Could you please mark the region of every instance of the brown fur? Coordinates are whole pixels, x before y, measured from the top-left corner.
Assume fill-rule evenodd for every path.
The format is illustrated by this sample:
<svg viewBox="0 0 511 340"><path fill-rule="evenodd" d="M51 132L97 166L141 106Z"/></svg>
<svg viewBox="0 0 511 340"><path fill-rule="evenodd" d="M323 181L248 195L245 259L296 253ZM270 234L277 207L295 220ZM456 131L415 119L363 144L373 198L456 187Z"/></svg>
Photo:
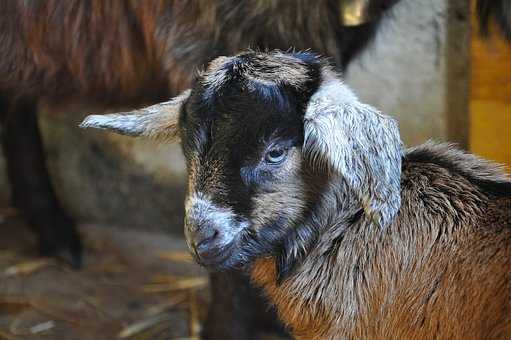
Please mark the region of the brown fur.
<svg viewBox="0 0 511 340"><path fill-rule="evenodd" d="M79 0L18 1L0 0L0 91L12 94L49 97L55 100L65 95L110 103L122 102L124 106L131 100L149 99L154 100L170 96L190 86L196 69L218 55L229 55L247 47L312 49L333 57L339 66L343 64L372 36L373 26L349 28L340 28L337 14L338 6L336 1L328 0L312 3L302 0L293 3L258 1L243 4L232 0L213 1L131 0L127 1ZM396 1L386 1L388 6Z"/></svg>
<svg viewBox="0 0 511 340"><path fill-rule="evenodd" d="M276 305L280 315L298 339L511 339L511 194L495 194L474 183L475 178L503 179L496 167L441 146L428 146L409 152L404 161L402 179L402 206L396 221L383 231L365 226L367 221L363 218L351 225L342 239L332 239L332 232L325 232L297 272L280 285L276 284L275 264L272 258L259 259L253 266L251 274L254 281L265 288L270 298ZM415 156L424 153L430 161Z"/></svg>
<svg viewBox="0 0 511 340"><path fill-rule="evenodd" d="M0 82L0 90L35 95L55 97L60 95L91 96L100 100L111 99L111 101L148 95L146 86L150 84L152 89L161 89L167 78L162 67L157 61L162 54L161 47L157 48L155 38L156 13L162 10L163 1L151 1L142 6L140 2L120 1L53 1L1 1L0 6L3 14L0 18L0 37L4 46L1 50L0 74L5 75Z"/></svg>
<svg viewBox="0 0 511 340"><path fill-rule="evenodd" d="M128 101L142 98L155 100L170 96L189 86L195 69L216 56L233 54L248 47L286 49L293 47L300 49L311 49L331 57L338 66L344 66L367 42L373 34L382 12L395 4L399 0L374 0L369 3L372 23L351 27L341 27L341 11L349 1L321 0L313 2L307 0L283 1L260 1L241 2L234 0L199 1L191 0L125 0L69 0L65 1L53 0L0 0L0 93L8 92L12 95L48 96L57 101L62 100L62 96L73 96L110 103L115 102L126 105ZM501 0L478 0L478 7L483 29L494 16L506 32L509 32L509 7Z"/></svg>

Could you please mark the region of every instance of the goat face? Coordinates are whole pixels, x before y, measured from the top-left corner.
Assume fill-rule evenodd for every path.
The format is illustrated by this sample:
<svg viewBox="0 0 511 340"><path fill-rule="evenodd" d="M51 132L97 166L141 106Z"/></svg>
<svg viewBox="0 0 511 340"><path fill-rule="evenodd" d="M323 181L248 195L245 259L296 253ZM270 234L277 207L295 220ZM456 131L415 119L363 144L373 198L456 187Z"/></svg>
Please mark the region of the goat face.
<svg viewBox="0 0 511 340"><path fill-rule="evenodd" d="M179 120L179 130L189 175L186 203L185 231L189 245L200 262L207 265L221 268L238 266L257 256L270 252L287 229L298 223L309 208L306 202L313 202L314 187L318 181L309 167L303 162L301 148L304 139L303 128L303 114L307 101L318 85L320 61L310 54L287 55L279 53L268 55L250 52L231 58L222 58L213 62L200 78L186 105L182 109Z"/></svg>
<svg viewBox="0 0 511 340"><path fill-rule="evenodd" d="M222 57L211 62L207 70L200 75L192 91L188 91L172 101L123 115L90 116L81 125L85 127L105 128L130 135L171 139L180 137L189 175L186 203L185 233L189 245L199 262L214 269L237 268L260 256L297 254L307 249L306 245L319 231L315 228L299 228L310 224L324 190L334 179L347 188L343 199L355 202L381 226L387 225L399 209L400 141L395 122L358 101L348 88L344 86L323 60L310 53L287 54L279 52L264 53L248 52L232 57ZM294 238L291 250L286 244L291 234Z"/></svg>

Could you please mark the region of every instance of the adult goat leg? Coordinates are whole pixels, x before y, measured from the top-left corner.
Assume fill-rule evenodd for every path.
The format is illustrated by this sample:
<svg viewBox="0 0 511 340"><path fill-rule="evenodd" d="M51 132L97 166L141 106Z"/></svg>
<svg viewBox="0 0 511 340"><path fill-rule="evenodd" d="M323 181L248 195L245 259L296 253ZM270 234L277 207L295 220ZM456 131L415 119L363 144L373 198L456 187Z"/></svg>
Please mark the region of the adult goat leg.
<svg viewBox="0 0 511 340"><path fill-rule="evenodd" d="M284 329L278 318L275 311L269 307L268 301L264 299L262 291L252 286L248 277L241 272L231 271L218 273L211 273L210 277L212 300L209 308L208 315L202 334L203 340L235 340L240 339L253 340L260 339L262 333L278 333L285 337Z"/></svg>
<svg viewBox="0 0 511 340"><path fill-rule="evenodd" d="M44 256L58 256L68 261L77 268L81 265L81 243L74 222L63 209L58 200L50 181L45 161L41 137L38 125L36 112L37 108L36 101L32 99L22 98L9 102L4 99L4 111L1 117L3 126L2 145L6 161L8 178L11 185L12 204L24 214L29 224L33 227L37 234L40 254Z"/></svg>

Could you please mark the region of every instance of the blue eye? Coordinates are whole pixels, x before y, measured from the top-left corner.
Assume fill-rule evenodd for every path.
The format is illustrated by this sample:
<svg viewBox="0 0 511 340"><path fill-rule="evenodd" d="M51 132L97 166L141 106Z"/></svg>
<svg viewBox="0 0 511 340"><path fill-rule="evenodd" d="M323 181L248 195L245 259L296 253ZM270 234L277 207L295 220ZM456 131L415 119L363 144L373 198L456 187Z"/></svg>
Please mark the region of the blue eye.
<svg viewBox="0 0 511 340"><path fill-rule="evenodd" d="M266 163L275 164L281 163L286 157L287 155L287 149L281 148L277 149L273 149L267 152L265 156Z"/></svg>

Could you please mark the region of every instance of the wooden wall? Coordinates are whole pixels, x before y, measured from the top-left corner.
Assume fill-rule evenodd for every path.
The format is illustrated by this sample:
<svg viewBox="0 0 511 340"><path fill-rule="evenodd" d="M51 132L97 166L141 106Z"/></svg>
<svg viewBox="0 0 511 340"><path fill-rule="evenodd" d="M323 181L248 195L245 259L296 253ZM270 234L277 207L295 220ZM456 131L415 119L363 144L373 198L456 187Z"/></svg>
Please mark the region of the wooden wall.
<svg viewBox="0 0 511 340"><path fill-rule="evenodd" d="M471 69L470 100L470 126L469 143L471 151L484 157L507 165L508 170L511 170L511 42L504 40L495 27L493 30L490 39L481 39L477 26L473 19L471 38Z"/></svg>

